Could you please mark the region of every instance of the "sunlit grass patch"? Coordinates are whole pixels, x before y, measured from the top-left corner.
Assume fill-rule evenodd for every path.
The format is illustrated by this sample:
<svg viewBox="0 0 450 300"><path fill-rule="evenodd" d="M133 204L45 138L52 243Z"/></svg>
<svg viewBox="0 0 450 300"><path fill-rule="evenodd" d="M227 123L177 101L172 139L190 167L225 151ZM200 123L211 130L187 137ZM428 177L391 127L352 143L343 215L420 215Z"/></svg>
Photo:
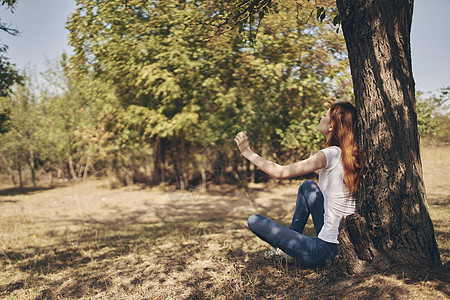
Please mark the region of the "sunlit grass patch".
<svg viewBox="0 0 450 300"><path fill-rule="evenodd" d="M112 190L106 188L104 183L94 181L61 188L38 191L32 193L0 196L0 268L0 297L10 299L63 299L67 298L94 299L283 299L373 299L389 298L402 299L447 299L450 295L444 274L423 274L414 270L387 270L383 273L367 274L357 277L347 276L334 267L306 269L296 263L288 263L281 259L265 259L263 253L269 246L251 233L247 228L246 220L252 213L260 213L288 226L295 204L297 185L273 185L244 192L238 189L222 194L219 187L213 187L211 193L198 193L193 201L187 196L174 202L166 190L154 189L145 190L128 188ZM448 186L442 173L449 165L441 159L448 150L438 149L444 155L422 155L431 216L443 262L448 264L450 255L449 222ZM441 176L431 177L430 165L441 171ZM314 235L313 225L309 224L306 230L308 235Z"/></svg>

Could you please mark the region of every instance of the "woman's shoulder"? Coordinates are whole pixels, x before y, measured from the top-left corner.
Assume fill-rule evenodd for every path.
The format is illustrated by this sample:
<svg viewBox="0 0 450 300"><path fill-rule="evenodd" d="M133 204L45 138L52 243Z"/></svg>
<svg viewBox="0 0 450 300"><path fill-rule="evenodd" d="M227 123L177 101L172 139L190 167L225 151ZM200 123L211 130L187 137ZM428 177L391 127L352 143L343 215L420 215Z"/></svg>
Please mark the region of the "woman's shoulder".
<svg viewBox="0 0 450 300"><path fill-rule="evenodd" d="M321 150L322 154L323 152L326 158L326 168L328 169L333 168L339 163L341 156L341 150L339 147L335 146L331 146Z"/></svg>
<svg viewBox="0 0 450 300"><path fill-rule="evenodd" d="M336 146L329 146L331 147L327 147L320 150L321 151L325 153L325 154L329 153L332 154L339 155L341 154L341 150L340 147Z"/></svg>

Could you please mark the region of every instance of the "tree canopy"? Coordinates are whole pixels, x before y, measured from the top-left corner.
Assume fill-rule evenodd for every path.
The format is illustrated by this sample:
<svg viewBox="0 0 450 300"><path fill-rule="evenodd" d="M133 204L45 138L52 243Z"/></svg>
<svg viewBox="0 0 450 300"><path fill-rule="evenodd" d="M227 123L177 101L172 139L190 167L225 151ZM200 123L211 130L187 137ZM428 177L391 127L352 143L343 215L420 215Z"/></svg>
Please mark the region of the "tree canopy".
<svg viewBox="0 0 450 300"><path fill-rule="evenodd" d="M264 179L256 170L244 171L230 142L237 131L246 130L260 151L275 153L277 161L288 162L307 154L311 147L318 149L324 140L314 129L321 114L332 101L351 100L351 84L343 37L334 31L331 24L311 18L309 11L299 11L298 3L313 10L315 6L307 1L284 1L278 5L276 14L267 13L264 24L258 24L256 43L249 42L250 27L223 28L227 31L217 35L218 23L213 18L230 7L228 2L192 1L108 1L78 0L76 10L68 20L69 43L75 50L72 57L64 56L45 73L48 83L36 89L28 79L15 94L3 98L4 110L10 112L9 131L4 137L4 170L16 170L28 166L77 180L88 174L115 174L124 184L141 180L154 183L167 182L183 188L202 182L241 182ZM14 103L31 101L36 119L34 130L48 134L37 134L39 143L32 153L26 150L16 159L12 154L14 134L22 130L20 105Z"/></svg>

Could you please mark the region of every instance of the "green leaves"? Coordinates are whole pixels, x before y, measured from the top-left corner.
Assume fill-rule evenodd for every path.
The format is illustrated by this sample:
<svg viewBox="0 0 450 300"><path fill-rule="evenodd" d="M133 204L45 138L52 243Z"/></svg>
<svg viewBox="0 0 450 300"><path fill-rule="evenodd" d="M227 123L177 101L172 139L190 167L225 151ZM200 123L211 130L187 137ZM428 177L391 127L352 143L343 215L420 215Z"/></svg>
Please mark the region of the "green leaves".
<svg viewBox="0 0 450 300"><path fill-rule="evenodd" d="M9 8L13 8L17 1L18 0L2 0L1 4L2 6L6 4Z"/></svg>
<svg viewBox="0 0 450 300"><path fill-rule="evenodd" d="M448 105L449 98L448 94L450 86L440 90L440 94L436 95L430 95L426 96L420 92L416 92L416 106L418 126L419 134L422 140L428 143L439 144L448 144L450 141L450 135L448 129L449 120Z"/></svg>
<svg viewBox="0 0 450 300"><path fill-rule="evenodd" d="M296 10L298 1L290 0L278 2L276 6L270 1L210 2L182 2L175 0L155 1L77 0L77 9L68 21L69 41L74 48L74 54L67 60L61 61L61 71L49 74L49 78L61 78L64 93L56 95L49 93L39 103L45 117L41 116L51 127L46 137L47 149L39 154L40 158L56 165L73 160L75 165L80 165L89 157L92 165L101 170L109 166L131 168L142 164L133 160L146 158L151 154L156 161L165 161L166 171L182 174L182 169L196 168L200 157L207 160L213 158L201 153L202 148L228 157L234 154L232 140L237 131L245 130L258 150L277 153L278 158L296 157L308 148L316 147L324 141L315 131L317 113L323 110L326 103L345 96L348 86L342 85L349 76L343 37L329 31L329 24L321 23L325 10L318 15L319 19L306 23L308 16L291 14ZM232 15L230 9L238 13L241 32L231 24L219 23ZM248 39L250 30L258 42L251 48ZM301 1L307 9L315 10L314 4ZM223 34L212 38L219 29Z"/></svg>
<svg viewBox="0 0 450 300"><path fill-rule="evenodd" d="M317 7L317 14L316 18L322 22L326 15L326 12L324 7Z"/></svg>
<svg viewBox="0 0 450 300"><path fill-rule="evenodd" d="M336 26L340 24L342 20L342 16L338 14L339 15L336 15L333 19L333 25Z"/></svg>
<svg viewBox="0 0 450 300"><path fill-rule="evenodd" d="M321 23L326 17L327 9L324 7L316 7L317 11L316 12L316 19L320 21ZM336 33L338 33L340 25L342 21L342 17L340 14L336 14L338 15L335 15L332 21L332 23L334 26L338 26Z"/></svg>
<svg viewBox="0 0 450 300"><path fill-rule="evenodd" d="M3 55L5 48L0 48L0 97L5 97L11 92L11 88L14 84L19 83L24 79L15 68L15 64L11 63L8 58Z"/></svg>

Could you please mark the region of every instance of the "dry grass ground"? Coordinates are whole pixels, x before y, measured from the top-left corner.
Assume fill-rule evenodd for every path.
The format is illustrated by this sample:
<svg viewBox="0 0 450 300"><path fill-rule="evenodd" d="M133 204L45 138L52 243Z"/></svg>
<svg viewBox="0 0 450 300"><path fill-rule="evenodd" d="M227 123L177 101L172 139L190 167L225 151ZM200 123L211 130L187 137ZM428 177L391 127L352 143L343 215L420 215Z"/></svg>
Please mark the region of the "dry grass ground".
<svg viewBox="0 0 450 300"><path fill-rule="evenodd" d="M447 270L428 275L412 270L405 271L387 270L381 274L369 274L359 277L344 276L332 268L310 270L279 260L264 260L262 253L269 247L250 233L246 226L246 218L253 213L264 214L283 224L288 224L295 204L297 183L252 188L246 191L225 187L213 187L207 192L199 190L188 192L173 191L168 188L143 189L137 186L111 190L107 181L91 181L50 189L6 189L0 192L0 298L15 299L246 299L444 299L450 298L448 263L450 259L450 213L449 162L450 148L427 148L423 150L424 173L431 213L443 262L447 264ZM313 235L311 226L306 229Z"/></svg>

